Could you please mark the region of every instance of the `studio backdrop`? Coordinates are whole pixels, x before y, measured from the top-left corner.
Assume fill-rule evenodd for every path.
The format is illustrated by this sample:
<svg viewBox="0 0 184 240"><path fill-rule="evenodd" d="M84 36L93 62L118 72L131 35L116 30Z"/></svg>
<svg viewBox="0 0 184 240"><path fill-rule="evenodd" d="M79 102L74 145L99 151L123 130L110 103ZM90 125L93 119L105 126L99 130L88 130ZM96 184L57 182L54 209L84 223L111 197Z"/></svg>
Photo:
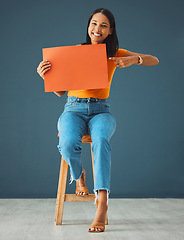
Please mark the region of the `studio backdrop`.
<svg viewBox="0 0 184 240"><path fill-rule="evenodd" d="M116 131L111 140L112 154L111 189L110 197L184 197L184 80L183 76L184 38L183 28L184 24L183 10L184 4L182 0L168 1L149 1L145 0L135 1L107 0L87 2L83 0L76 1L72 0L68 1L57 0L49 1L45 0L37 1L1 1L0 6L1 43L0 68L0 78L1 92L0 96L1 112L0 125L1 129L0 148L0 198L56 197L58 177L61 157L58 151L57 121L64 108L67 96L58 97L53 93L45 93L43 80L37 73L37 68L42 59L42 48L62 46L72 46L85 42L88 19L90 15L96 8L103 7L109 9L115 16L116 25L120 48L139 53L148 54L158 57L160 63L155 66L142 66L134 65L124 68L117 68L113 77L109 101L111 110L117 121ZM82 149L81 160L87 175L86 183L91 194L93 189L92 166L90 155L90 146L86 143ZM74 193L75 181L70 186L67 182L67 193ZM76 61L76 56L71 56L71 60Z"/></svg>

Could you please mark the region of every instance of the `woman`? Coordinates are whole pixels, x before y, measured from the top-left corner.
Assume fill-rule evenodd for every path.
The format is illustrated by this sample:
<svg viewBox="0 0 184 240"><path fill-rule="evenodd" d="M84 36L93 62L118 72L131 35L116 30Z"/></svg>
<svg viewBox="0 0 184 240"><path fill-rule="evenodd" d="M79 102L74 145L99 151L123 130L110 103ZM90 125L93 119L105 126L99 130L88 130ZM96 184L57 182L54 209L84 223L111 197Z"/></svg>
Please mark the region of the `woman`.
<svg viewBox="0 0 184 240"><path fill-rule="evenodd" d="M138 64L150 66L159 64L158 58L150 55L140 54L123 49L119 49L119 45L117 36L115 22L113 14L108 10L104 8L97 8L91 15L88 21L86 42L82 44L99 44L106 43L109 84L109 88L102 89L84 90L68 91L68 98L64 110L59 119L57 125L60 135L58 149L61 154L70 167L71 181L76 180L76 194L81 196L89 194L85 181L85 170L82 168L80 160L81 146L81 138L87 133L91 136L92 142L92 148L94 156L94 167L95 181L93 190L95 194L95 203L98 204L94 221L88 230L90 232L101 232L105 230L105 218L108 207L108 201L110 190L111 158L111 149L110 140L116 128L116 119L111 115L110 106L108 100L112 78L114 72L116 67L127 67L133 64ZM44 80L44 74L51 68L51 64L47 60L41 62L36 70ZM66 93L63 91L54 93L60 97Z"/></svg>

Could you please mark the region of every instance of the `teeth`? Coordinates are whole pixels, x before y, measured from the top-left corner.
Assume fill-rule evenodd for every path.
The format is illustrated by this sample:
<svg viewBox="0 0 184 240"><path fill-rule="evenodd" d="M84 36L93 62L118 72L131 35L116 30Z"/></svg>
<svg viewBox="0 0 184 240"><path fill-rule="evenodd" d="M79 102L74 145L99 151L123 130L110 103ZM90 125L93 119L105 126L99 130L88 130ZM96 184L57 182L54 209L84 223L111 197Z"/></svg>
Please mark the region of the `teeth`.
<svg viewBox="0 0 184 240"><path fill-rule="evenodd" d="M98 34L94 33L94 35L99 36L101 36L101 34Z"/></svg>

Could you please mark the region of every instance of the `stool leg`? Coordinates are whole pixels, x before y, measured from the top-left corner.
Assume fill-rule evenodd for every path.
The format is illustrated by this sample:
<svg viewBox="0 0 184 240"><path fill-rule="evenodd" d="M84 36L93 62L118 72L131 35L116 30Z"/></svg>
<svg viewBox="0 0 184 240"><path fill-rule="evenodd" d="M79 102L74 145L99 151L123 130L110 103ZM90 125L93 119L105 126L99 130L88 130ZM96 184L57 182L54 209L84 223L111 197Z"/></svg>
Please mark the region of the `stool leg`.
<svg viewBox="0 0 184 240"><path fill-rule="evenodd" d="M58 186L57 199L56 206L55 217L56 225L62 225L63 210L64 206L65 194L67 178L68 169L68 165L64 159L62 157L61 162L61 164L59 178Z"/></svg>
<svg viewBox="0 0 184 240"><path fill-rule="evenodd" d="M91 154L92 162L93 176L93 180L95 184L95 180L94 167L94 161L92 147L92 143L90 143L91 149Z"/></svg>
<svg viewBox="0 0 184 240"><path fill-rule="evenodd" d="M93 175L93 180L95 183L95 179L94 168L94 160L92 148L92 143L90 144L91 146L91 155L92 161ZM106 212L105 225L108 225L108 217Z"/></svg>

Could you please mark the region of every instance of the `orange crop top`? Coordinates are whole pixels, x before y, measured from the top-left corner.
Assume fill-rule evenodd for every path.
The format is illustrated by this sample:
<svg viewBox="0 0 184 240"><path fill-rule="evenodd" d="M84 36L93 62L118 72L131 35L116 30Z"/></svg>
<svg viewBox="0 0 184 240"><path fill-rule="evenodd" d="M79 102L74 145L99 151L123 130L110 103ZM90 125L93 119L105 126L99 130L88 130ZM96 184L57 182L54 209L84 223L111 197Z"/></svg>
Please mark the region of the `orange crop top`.
<svg viewBox="0 0 184 240"><path fill-rule="evenodd" d="M98 89L82 90L74 90L68 91L67 97L68 96L73 96L81 98L94 98L105 99L109 97L110 89L111 84L113 75L115 70L117 66L114 62L116 61L107 59L108 71L109 88ZM118 50L115 55L115 57L124 57L126 54L127 50L123 49L118 49Z"/></svg>

